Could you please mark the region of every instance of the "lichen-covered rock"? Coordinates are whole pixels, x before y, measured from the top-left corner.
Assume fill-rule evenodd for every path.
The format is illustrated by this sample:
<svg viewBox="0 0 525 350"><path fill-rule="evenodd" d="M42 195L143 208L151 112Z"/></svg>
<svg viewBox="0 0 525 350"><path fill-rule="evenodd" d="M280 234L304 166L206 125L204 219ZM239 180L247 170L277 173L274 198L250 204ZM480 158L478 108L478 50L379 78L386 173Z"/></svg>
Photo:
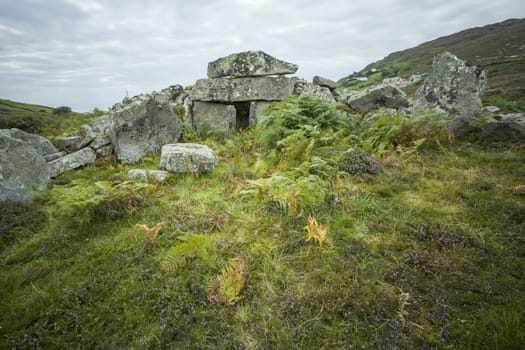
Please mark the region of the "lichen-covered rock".
<svg viewBox="0 0 525 350"><path fill-rule="evenodd" d="M50 167L51 177L55 177L61 174L66 171L76 169L91 163L95 162L96 158L95 151L89 147L88 147L54 160L48 163Z"/></svg>
<svg viewBox="0 0 525 350"><path fill-rule="evenodd" d="M309 83L305 80L301 79L298 79L295 86L294 93L298 95L308 94L313 95L326 101L331 103L335 103L336 101L331 92L329 88L318 85Z"/></svg>
<svg viewBox="0 0 525 350"><path fill-rule="evenodd" d="M212 170L218 162L218 159L214 152L207 146L199 144L189 144L180 143L178 144L168 144L163 146L161 150L160 168L175 173L199 173Z"/></svg>
<svg viewBox="0 0 525 350"><path fill-rule="evenodd" d="M279 101L293 94L297 79L284 77L261 77L257 78L249 77L235 79L219 78L201 79L196 82L188 97L195 101L220 102L244 102L260 100L265 101Z"/></svg>
<svg viewBox="0 0 525 350"><path fill-rule="evenodd" d="M50 179L50 168L41 153L42 149L35 148L31 142L26 142L18 138L12 137L9 129L0 130L0 202L28 203L34 198L33 188L37 190L45 190Z"/></svg>
<svg viewBox="0 0 525 350"><path fill-rule="evenodd" d="M127 176L129 179L138 180L146 180L151 179L156 182L163 182L168 177L169 173L168 171L158 170L133 169L132 169L128 171Z"/></svg>
<svg viewBox="0 0 525 350"><path fill-rule="evenodd" d="M59 151L61 152L58 152L46 155L43 156L46 162L49 162L53 160L57 159L66 155L68 154L64 151Z"/></svg>
<svg viewBox="0 0 525 350"><path fill-rule="evenodd" d="M388 108L399 109L409 107L409 102L405 93L397 87L389 85L378 85L350 95L347 99L347 104L353 109L358 112L366 113L375 110L382 108Z"/></svg>
<svg viewBox="0 0 525 350"><path fill-rule="evenodd" d="M249 124L250 126L254 126L258 123L259 117L264 111L272 102L262 101L254 101L250 103Z"/></svg>
<svg viewBox="0 0 525 350"><path fill-rule="evenodd" d="M249 77L273 75L292 74L296 72L298 68L297 65L280 60L262 51L248 51L244 52L232 54L208 63L208 78L233 77Z"/></svg>
<svg viewBox="0 0 525 350"><path fill-rule="evenodd" d="M356 174L368 173L371 174L378 174L381 170L381 165L378 160L371 155L364 152L360 150L352 150L345 152L337 164L340 171L343 171L353 175Z"/></svg>
<svg viewBox="0 0 525 350"><path fill-rule="evenodd" d="M482 136L486 139L497 139L501 141L507 141L518 140L525 141L525 115L518 113L511 113L509 114L495 116L486 121L482 126Z"/></svg>
<svg viewBox="0 0 525 350"><path fill-rule="evenodd" d="M140 160L149 152L156 151L163 145L169 143L177 142L181 135L183 127L182 123L169 104L158 103L150 97L144 101L140 101L134 102L122 109L115 111L112 115L113 123L110 132L110 138L116 155L119 160L130 163L134 163Z"/></svg>
<svg viewBox="0 0 525 350"><path fill-rule="evenodd" d="M195 130L200 131L211 131L227 133L234 131L236 128L236 110L234 106L230 105L207 102L195 101L192 108L192 125Z"/></svg>
<svg viewBox="0 0 525 350"><path fill-rule="evenodd" d="M41 136L29 133L15 128L10 129L1 129L0 131L3 135L7 135L11 137L19 140L27 144L32 147L41 155L47 155L59 152L58 151L57 148L47 139Z"/></svg>
<svg viewBox="0 0 525 350"><path fill-rule="evenodd" d="M314 76L312 82L313 84L328 88L331 90L335 90L337 86L337 84L335 81L319 76Z"/></svg>
<svg viewBox="0 0 525 350"><path fill-rule="evenodd" d="M451 130L456 133L466 126L475 122L477 116L481 115L481 100L487 81L487 75L485 71L478 67L474 66L470 66L447 51L434 58L432 71L424 83L417 91L413 108L416 109L436 109L451 117Z"/></svg>

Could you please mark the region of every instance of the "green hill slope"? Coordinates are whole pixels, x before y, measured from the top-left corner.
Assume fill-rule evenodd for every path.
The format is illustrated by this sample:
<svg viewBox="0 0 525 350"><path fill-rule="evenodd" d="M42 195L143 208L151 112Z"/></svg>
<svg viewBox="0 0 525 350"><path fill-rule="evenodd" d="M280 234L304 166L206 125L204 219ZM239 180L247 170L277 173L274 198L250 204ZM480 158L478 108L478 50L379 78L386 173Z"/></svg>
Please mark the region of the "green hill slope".
<svg viewBox="0 0 525 350"><path fill-rule="evenodd" d="M513 95L518 98L523 97L525 86L525 19L510 19L503 22L469 29L425 43L409 49L393 53L378 61L370 64L362 70L339 80L338 84L342 87L352 86L356 77L366 77L380 73L382 78L398 76L407 78L416 73L428 73L431 69L433 56L440 52L449 51L470 63L480 66L489 71L489 80L487 90L488 94L501 93Z"/></svg>

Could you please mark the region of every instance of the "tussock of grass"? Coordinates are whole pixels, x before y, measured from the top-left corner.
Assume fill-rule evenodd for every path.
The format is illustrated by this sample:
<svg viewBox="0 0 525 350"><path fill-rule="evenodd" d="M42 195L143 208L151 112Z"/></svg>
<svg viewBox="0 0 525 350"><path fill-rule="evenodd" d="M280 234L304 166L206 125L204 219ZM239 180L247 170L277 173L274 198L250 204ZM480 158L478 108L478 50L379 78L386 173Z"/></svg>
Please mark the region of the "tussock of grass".
<svg viewBox="0 0 525 350"><path fill-rule="evenodd" d="M134 183L124 181L129 166L92 167L64 174L32 209L31 220L24 211L10 210L10 225L3 228L0 255L0 340L4 348L117 348L146 349L169 348L237 349L282 348L430 348L519 349L525 341L524 221L525 199L522 192L525 148L491 148L450 140L438 147L427 130L427 141L419 143L418 126L399 120L409 133L395 136L397 146L386 136L374 147L358 129L344 129L336 136L331 130L289 131L278 150L262 143L251 129L222 139L200 139L219 153L221 162L214 171L200 175L177 175L160 184ZM380 159L384 169L378 174L349 175L338 172L337 159L341 149L366 147ZM322 246L305 241L305 228L311 215L329 232ZM153 229L159 222L164 224L149 240L137 224ZM113 207L106 203L119 203L119 215L105 215ZM145 166L158 163L158 154L146 159ZM246 256L249 262L241 269L239 259ZM302 154L294 152L294 145L305 148ZM381 130L394 127L382 121Z"/></svg>

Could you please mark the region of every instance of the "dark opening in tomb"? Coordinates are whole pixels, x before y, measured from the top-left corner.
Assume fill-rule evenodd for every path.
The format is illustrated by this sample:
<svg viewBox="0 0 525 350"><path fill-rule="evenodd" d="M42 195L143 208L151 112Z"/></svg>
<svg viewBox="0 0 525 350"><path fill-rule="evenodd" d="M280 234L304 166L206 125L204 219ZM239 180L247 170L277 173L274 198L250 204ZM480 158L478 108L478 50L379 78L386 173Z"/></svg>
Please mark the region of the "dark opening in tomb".
<svg viewBox="0 0 525 350"><path fill-rule="evenodd" d="M250 103L251 102L238 102L233 104L236 110L236 130L244 129L249 127L250 104Z"/></svg>

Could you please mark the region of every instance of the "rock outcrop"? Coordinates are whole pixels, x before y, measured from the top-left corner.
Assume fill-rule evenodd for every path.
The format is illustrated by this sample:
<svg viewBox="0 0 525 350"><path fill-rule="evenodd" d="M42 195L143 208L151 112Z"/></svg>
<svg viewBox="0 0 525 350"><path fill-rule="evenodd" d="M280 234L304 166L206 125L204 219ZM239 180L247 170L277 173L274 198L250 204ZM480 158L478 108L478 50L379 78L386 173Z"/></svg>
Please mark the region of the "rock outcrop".
<svg viewBox="0 0 525 350"><path fill-rule="evenodd" d="M116 155L119 160L130 163L134 163L138 161L149 152L155 151L161 148L165 144L177 142L181 135L183 127L182 121L179 119L169 104L162 102L157 102L155 96L136 101L119 110L112 113L112 124L110 132L110 138Z"/></svg>
<svg viewBox="0 0 525 350"><path fill-rule="evenodd" d="M204 145L187 143L189 144L180 143L178 144L168 144L163 146L161 151L160 168L175 173L202 173L213 169L218 164L218 159L214 152L208 147Z"/></svg>
<svg viewBox="0 0 525 350"><path fill-rule="evenodd" d="M247 51L245 52L237 53L222 57L214 61L209 62L207 74L209 78L234 77L249 77L291 74L295 73L299 69L297 65L280 60L262 51Z"/></svg>
<svg viewBox="0 0 525 350"><path fill-rule="evenodd" d="M481 113L481 97L484 91L487 80L487 76L486 72L475 66L468 66L465 62L448 52L445 52L435 57L433 62L432 71L425 82L417 91L413 108L416 109L430 109L434 108L451 117L451 130L456 133L465 127L474 123L476 119Z"/></svg>
<svg viewBox="0 0 525 350"><path fill-rule="evenodd" d="M350 95L345 102L354 110L358 112L365 113L381 108L389 108L396 109L396 110L409 107L409 102L405 93L397 87L389 85L378 85Z"/></svg>
<svg viewBox="0 0 525 350"><path fill-rule="evenodd" d="M34 198L33 189L40 190L45 190L50 179L50 168L44 158L45 153L53 151L48 144L42 140L39 136L28 134L16 129L2 129L0 132L0 202L28 203Z"/></svg>
<svg viewBox="0 0 525 350"><path fill-rule="evenodd" d="M57 148L47 139L41 136L29 133L15 128L10 129L0 129L2 135L7 135L15 139L17 139L34 148L40 155L45 156L52 154L54 154L58 152Z"/></svg>

